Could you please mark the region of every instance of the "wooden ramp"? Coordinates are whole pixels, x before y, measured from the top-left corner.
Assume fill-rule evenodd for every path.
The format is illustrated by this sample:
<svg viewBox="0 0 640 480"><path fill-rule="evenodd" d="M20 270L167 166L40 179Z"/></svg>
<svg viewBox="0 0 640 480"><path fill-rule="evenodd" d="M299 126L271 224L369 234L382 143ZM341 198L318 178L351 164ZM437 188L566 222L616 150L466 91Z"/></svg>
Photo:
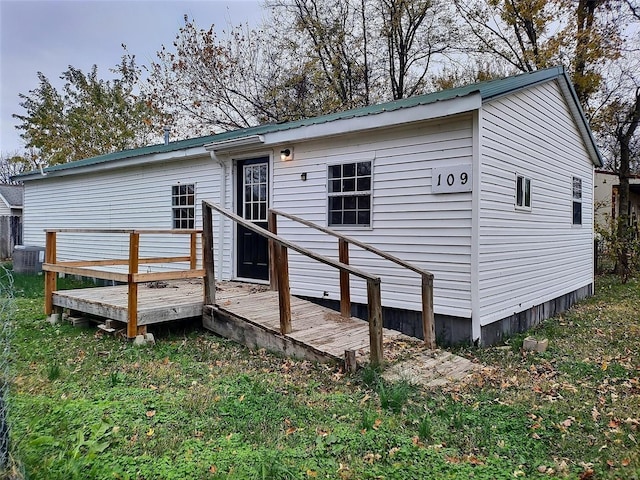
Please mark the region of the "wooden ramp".
<svg viewBox="0 0 640 480"><path fill-rule="evenodd" d="M251 348L264 348L291 356L317 361L344 361L346 351L353 352L358 362L369 361L369 326L365 320L354 318L344 318L336 311L296 297L291 296L291 316L292 332L285 335L280 334L280 325L278 301L278 292L270 290L266 287L255 285L227 282L218 286L216 293L216 305L204 305L203 322L204 327L220 335L243 344ZM398 338L411 339L405 335L393 330L383 329L383 337L386 342Z"/></svg>

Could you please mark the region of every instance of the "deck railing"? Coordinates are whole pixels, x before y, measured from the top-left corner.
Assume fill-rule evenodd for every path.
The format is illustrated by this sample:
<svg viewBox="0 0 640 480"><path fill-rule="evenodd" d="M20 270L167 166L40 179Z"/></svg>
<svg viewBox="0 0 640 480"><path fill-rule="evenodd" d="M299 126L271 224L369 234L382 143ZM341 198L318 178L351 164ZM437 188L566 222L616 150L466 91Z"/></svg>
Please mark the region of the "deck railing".
<svg viewBox="0 0 640 480"><path fill-rule="evenodd" d="M340 263L349 264L349 243L364 250L379 256L402 267L418 274L421 278L422 318L423 337L426 345L432 349L436 348L433 303L433 281L434 277L432 273L420 268L364 242L318 225L294 215L275 209L269 209L269 230L277 234L277 215L338 238L338 256ZM346 317L351 316L351 309L349 275L341 271L340 278L340 301L341 315ZM271 287L275 290L274 275L272 275ZM275 266L271 264L272 272Z"/></svg>
<svg viewBox="0 0 640 480"><path fill-rule="evenodd" d="M369 274L348 264L325 257L287 240L251 222L220 206L203 200L203 241L204 251L203 255L205 271L205 304L215 305L214 261L213 250L213 211L220 213L236 223L265 237L270 241L270 263L273 267L272 273L277 279L279 302L280 330L282 334L292 333L291 318L290 295L288 261L288 249L293 250L307 257L339 270L341 275L354 275L361 278L367 282L368 315L370 350L370 360L372 365L379 365L383 362L382 329L381 282L379 277Z"/></svg>
<svg viewBox="0 0 640 480"><path fill-rule="evenodd" d="M205 269L197 269L197 237L203 230L138 230L116 229L46 229L45 262L42 267L45 274L45 314L50 315L53 311L53 293L56 289L58 273L76 275L126 283L128 287L128 307L127 338L134 338L138 333L137 319L138 303L138 284L147 282L204 277ZM129 238L129 257L124 259L112 259L69 261L57 262L57 234L87 234L104 235L127 234ZM140 236L149 234L158 235L189 235L189 255L185 256L140 258ZM149 273L142 273L138 272L140 264L177 263L189 262L189 269L183 269L163 272ZM103 270L90 267L108 267L110 266L128 266L128 273Z"/></svg>

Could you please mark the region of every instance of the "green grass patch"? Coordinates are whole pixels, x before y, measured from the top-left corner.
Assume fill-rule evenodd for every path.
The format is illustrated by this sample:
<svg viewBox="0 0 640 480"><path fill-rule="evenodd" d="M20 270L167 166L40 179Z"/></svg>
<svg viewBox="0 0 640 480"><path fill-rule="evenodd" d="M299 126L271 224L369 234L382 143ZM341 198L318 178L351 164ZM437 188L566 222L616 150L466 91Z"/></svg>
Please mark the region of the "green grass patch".
<svg viewBox="0 0 640 480"><path fill-rule="evenodd" d="M635 279L624 286L607 277L598 280L596 296L527 333L550 338L549 350L543 354L521 352L522 334L509 340L510 348L462 349L458 352L482 363L486 368L467 382L431 389L416 388L405 382L386 383L379 370L368 368L347 376L335 368L252 351L193 327L162 328L155 347L138 348L123 340L98 334L94 330L44 322L41 277L16 278L17 292L10 414L14 452L29 479L341 479L389 479L640 478L640 361L640 286Z"/></svg>

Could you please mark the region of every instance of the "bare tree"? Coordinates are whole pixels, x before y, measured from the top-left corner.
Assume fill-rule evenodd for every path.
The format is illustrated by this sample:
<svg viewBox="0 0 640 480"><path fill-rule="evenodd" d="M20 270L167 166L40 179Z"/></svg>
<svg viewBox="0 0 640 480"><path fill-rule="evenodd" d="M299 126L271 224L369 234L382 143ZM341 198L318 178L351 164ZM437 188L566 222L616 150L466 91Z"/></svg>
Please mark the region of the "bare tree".
<svg viewBox="0 0 640 480"><path fill-rule="evenodd" d="M432 67L432 63L434 59L449 52L457 37L457 28L446 3L435 0L380 0L381 17L383 21L382 35L387 44L388 72L393 100L424 93L427 87L426 79Z"/></svg>
<svg viewBox="0 0 640 480"><path fill-rule="evenodd" d="M305 56L310 62L307 67L321 76L326 89L331 92L329 103L325 106L324 111L333 111L367 105L371 97L371 72L369 63L368 38L371 19L366 16L367 3L363 1L356 2L351 0L275 0L268 4L275 18L289 19L298 35L294 45L297 52Z"/></svg>
<svg viewBox="0 0 640 480"><path fill-rule="evenodd" d="M0 153L0 184L18 184L19 182L13 180L12 177L19 174L29 171L34 170L38 168L38 158L35 149L31 148L23 152L16 151L11 153Z"/></svg>
<svg viewBox="0 0 640 480"><path fill-rule="evenodd" d="M466 47L468 52L488 55L501 60L517 70L526 72L559 64L570 66L571 76L579 99L584 109L589 111L589 100L599 89L610 63L617 60L623 47L621 3L613 0L477 0L472 3L462 0L455 0L458 11L468 30L467 40L473 42Z"/></svg>

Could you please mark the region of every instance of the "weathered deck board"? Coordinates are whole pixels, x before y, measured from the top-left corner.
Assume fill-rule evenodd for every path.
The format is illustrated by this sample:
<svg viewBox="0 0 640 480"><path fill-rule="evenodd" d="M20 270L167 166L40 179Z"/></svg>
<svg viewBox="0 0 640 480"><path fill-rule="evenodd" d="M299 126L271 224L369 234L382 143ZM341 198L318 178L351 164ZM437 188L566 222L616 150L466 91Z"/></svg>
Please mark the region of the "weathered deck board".
<svg viewBox="0 0 640 480"><path fill-rule="evenodd" d="M356 318L345 318L333 310L295 297L291 297L292 332L281 336L279 326L278 293L274 291L263 291L244 296L236 293L232 298L226 297L224 289L216 295L216 305L205 307L204 326L221 335L238 335L235 339L251 346L260 346L261 341L266 346L284 351L293 349L297 346L304 345L314 359L323 358L327 360L343 360L345 350L359 350L360 356L368 356L369 346L369 328L367 322ZM252 325L250 333L237 334L234 330L242 327L237 319L243 319ZM399 332L385 329L383 334L385 338L395 338L403 335ZM277 337L278 341L274 343L273 337Z"/></svg>
<svg viewBox="0 0 640 480"><path fill-rule="evenodd" d="M150 288L143 283L138 290L138 325L145 325L202 316L203 286L201 282L195 281L174 282L164 288ZM127 285L120 286L100 287L59 291L54 292L52 305L127 323Z"/></svg>

